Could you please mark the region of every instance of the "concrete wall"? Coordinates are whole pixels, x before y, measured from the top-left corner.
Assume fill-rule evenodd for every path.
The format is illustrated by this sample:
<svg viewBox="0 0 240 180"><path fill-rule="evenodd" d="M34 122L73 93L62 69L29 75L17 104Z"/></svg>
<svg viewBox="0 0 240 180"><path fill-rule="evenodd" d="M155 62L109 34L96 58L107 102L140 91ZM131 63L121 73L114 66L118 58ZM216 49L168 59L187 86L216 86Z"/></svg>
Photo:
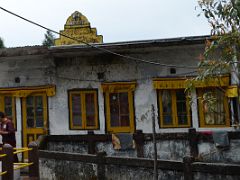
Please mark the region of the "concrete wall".
<svg viewBox="0 0 240 180"><path fill-rule="evenodd" d="M105 165L101 164L89 163L78 161L70 161L55 159L41 158L39 166L40 168L40 180L66 180L70 179L75 180L81 179L82 180L89 180L98 179L99 174L105 176L99 179L114 180L133 180L138 179L140 180L153 179L154 173L153 168L149 166L145 167L147 165L142 165L143 167L138 166L134 165L119 165L109 164ZM202 168L193 171L191 175L184 173L183 165L181 170L177 167L172 167L168 168L166 167L158 168L158 180L182 180L186 179L199 180L205 179L210 180L239 180L239 173L232 171L227 172L223 172L219 171L223 166L218 164L214 164L218 172L212 172L203 166L208 164L202 164ZM231 165L229 167L226 163L225 165L228 169ZM210 166L212 170L212 166Z"/></svg>
<svg viewBox="0 0 240 180"><path fill-rule="evenodd" d="M201 160L209 162L223 162L227 163L228 162L235 163L239 163L240 161L240 153L239 155L240 147L240 141L239 139L237 140L231 140L229 148L216 148L216 146L212 143L203 142L198 145L199 152L199 156Z"/></svg>
<svg viewBox="0 0 240 180"><path fill-rule="evenodd" d="M75 180L80 180L78 179L85 180L96 179L96 167L94 164L77 162L71 161L59 161L47 159L41 159L39 163L40 169L40 179L43 180L70 180L68 179Z"/></svg>

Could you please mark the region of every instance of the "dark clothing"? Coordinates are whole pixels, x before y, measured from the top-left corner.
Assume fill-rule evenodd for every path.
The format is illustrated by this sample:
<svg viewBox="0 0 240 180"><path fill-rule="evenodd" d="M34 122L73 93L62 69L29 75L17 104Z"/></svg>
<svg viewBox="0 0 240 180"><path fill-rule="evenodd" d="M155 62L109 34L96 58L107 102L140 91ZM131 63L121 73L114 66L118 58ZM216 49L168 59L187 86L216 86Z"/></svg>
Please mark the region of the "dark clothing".
<svg viewBox="0 0 240 180"><path fill-rule="evenodd" d="M15 130L14 125L11 120L7 120L7 122L5 123L1 123L0 125L0 129L3 131L8 132L8 134L2 134L2 143L5 144L9 144L14 148L16 147L16 143ZM16 153L14 156L14 162L18 162L18 158Z"/></svg>
<svg viewBox="0 0 240 180"><path fill-rule="evenodd" d="M16 147L16 143L15 130L14 125L11 120L8 120L7 122L3 124L2 122L0 125L0 129L3 131L8 132L8 134L2 134L2 140L3 144L9 144L14 147Z"/></svg>

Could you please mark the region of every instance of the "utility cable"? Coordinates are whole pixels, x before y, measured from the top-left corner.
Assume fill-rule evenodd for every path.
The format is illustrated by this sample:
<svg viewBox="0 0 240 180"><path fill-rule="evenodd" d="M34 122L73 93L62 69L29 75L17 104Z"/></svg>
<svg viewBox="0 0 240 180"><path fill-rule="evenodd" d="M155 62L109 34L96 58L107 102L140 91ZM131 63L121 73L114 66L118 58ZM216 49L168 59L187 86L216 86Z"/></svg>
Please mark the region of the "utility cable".
<svg viewBox="0 0 240 180"><path fill-rule="evenodd" d="M0 5L0 9L23 20L35 25L49 31L59 35L84 44L90 47L95 48L101 51L118 56L123 58L140 62L150 64L162 66L167 67L179 68L194 69L198 69L198 67L196 66L190 66L178 65L168 64L160 63L152 61L149 61L147 60L134 57L120 54L109 50L101 47L90 44L80 40L66 35L53 30L44 26L33 21L23 17L2 7Z"/></svg>

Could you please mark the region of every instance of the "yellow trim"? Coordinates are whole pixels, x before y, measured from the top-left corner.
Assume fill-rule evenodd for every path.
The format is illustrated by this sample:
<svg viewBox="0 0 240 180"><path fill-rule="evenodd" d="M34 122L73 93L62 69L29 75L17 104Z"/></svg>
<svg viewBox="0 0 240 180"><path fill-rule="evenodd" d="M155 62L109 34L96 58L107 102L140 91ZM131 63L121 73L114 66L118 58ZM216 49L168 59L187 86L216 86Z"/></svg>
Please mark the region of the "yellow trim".
<svg viewBox="0 0 240 180"><path fill-rule="evenodd" d="M29 163L14 163L14 165L18 165L18 167L15 167L14 170L20 169L25 167L30 166L34 164L33 162Z"/></svg>
<svg viewBox="0 0 240 180"><path fill-rule="evenodd" d="M0 94L10 94L15 97L26 97L34 93L44 93L48 96L54 96L56 92L55 87L55 85L47 85L45 86L41 86L25 87L21 87L5 88L0 88Z"/></svg>
<svg viewBox="0 0 240 180"><path fill-rule="evenodd" d="M230 98L237 97L238 97L238 88L235 84L234 86L229 86L226 90L225 95Z"/></svg>
<svg viewBox="0 0 240 180"><path fill-rule="evenodd" d="M82 130L97 129L99 127L98 122L98 110L97 91L95 90L71 90L73 91L69 91L69 102L70 124L70 129ZM81 108L82 122L82 126L74 126L73 123L72 108L73 110L72 103L72 95L74 95L75 94L80 95L81 101ZM94 96L94 102L95 120L95 126L87 126L86 109L86 94L93 94Z"/></svg>
<svg viewBox="0 0 240 180"><path fill-rule="evenodd" d="M226 96L223 97L224 108L225 114L226 112L225 119L225 124L223 125L209 125L205 124L205 116L203 108L204 105L202 99L204 93L204 89L198 89L198 94L199 98L198 102L199 114L200 123L200 127L207 127L211 128L226 127L230 127L230 123L229 108L228 101Z"/></svg>
<svg viewBox="0 0 240 180"><path fill-rule="evenodd" d="M1 176L8 173L6 172L8 171L3 171L5 172L0 172L0 176Z"/></svg>
<svg viewBox="0 0 240 180"><path fill-rule="evenodd" d="M169 90L171 95L171 102L172 110L171 114L172 120L172 125L165 125L163 122L163 110L162 99L162 95L161 91L158 92L159 96L159 100L160 118L160 123L161 127L166 128L171 128L169 127L178 128L190 127L191 116L190 113L190 108L189 103L187 97L186 98L186 109L187 123L186 125L182 125L178 124L177 106L177 101L176 90L179 90L177 89L175 90ZM183 88L182 91L184 91Z"/></svg>
<svg viewBox="0 0 240 180"><path fill-rule="evenodd" d="M0 158L7 156L7 154L2 154L1 153Z"/></svg>
<svg viewBox="0 0 240 180"><path fill-rule="evenodd" d="M187 87L188 82L186 78L155 78L157 79L153 79L153 85L154 89L183 89ZM216 77L209 79L208 79L205 81L200 81L194 82L194 86L197 88L206 87L212 87L225 86L229 86L230 81L229 76L222 76L220 77Z"/></svg>
<svg viewBox="0 0 240 180"><path fill-rule="evenodd" d="M134 82L117 82L115 83L103 83L102 85L102 89L104 93L105 91L105 99L106 115L107 131L113 133L117 133L124 132L133 133L135 128L134 127L134 104L133 91L134 91L136 87L136 83ZM112 127L111 124L110 102L110 93L125 93L123 92L128 93L129 117L129 126L121 127Z"/></svg>
<svg viewBox="0 0 240 180"><path fill-rule="evenodd" d="M101 88L102 86L102 91L105 92L109 92L111 93L116 92L120 90L127 91L134 91L136 88L136 82L116 82L112 83L102 83Z"/></svg>

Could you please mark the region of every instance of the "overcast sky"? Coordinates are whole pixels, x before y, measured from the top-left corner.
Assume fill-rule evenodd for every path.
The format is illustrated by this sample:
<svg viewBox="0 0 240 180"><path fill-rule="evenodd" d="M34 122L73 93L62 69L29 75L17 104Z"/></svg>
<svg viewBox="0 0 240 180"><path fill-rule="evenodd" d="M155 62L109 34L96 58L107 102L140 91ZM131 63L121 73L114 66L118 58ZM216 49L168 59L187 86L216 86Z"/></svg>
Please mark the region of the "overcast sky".
<svg viewBox="0 0 240 180"><path fill-rule="evenodd" d="M96 27L98 34L103 35L103 41L108 42L131 41L135 40L158 39L178 37L204 35L208 35L211 30L204 17L196 17L200 10L194 10L197 5L197 0L0 0L0 6L31 20L43 25L56 31L62 30L67 19L74 11L78 11L87 17L90 22L92 27ZM15 17L1 10L0 11L0 37L2 37L6 46L11 47L35 45L41 45L44 38L44 33L47 31Z"/></svg>

